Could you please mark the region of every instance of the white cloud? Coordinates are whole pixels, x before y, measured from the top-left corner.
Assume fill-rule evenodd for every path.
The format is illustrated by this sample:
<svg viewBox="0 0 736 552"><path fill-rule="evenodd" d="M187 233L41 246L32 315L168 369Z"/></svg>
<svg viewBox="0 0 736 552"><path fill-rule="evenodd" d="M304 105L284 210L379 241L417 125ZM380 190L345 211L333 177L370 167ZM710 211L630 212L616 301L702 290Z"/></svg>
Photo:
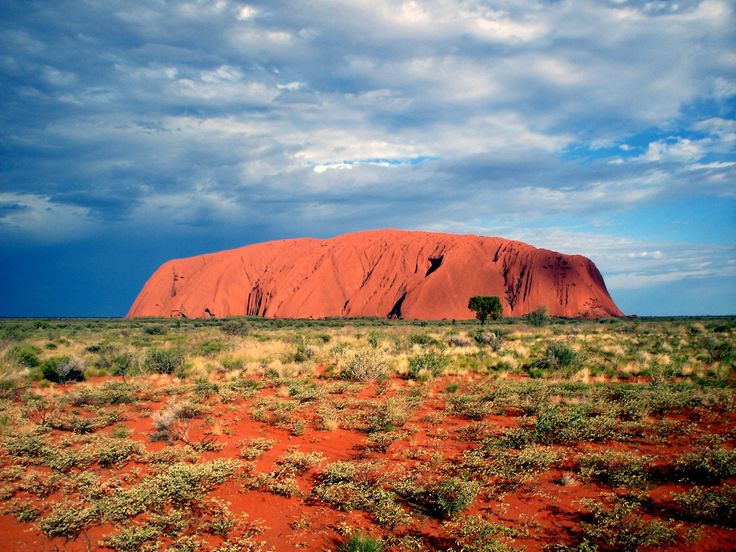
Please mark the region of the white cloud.
<svg viewBox="0 0 736 552"><path fill-rule="evenodd" d="M666 140L660 140L650 143L646 152L640 159L650 162L662 161L671 162L685 162L696 161L704 156L705 150L701 141L695 141L685 138L670 138Z"/></svg>
<svg viewBox="0 0 736 552"><path fill-rule="evenodd" d="M247 5L243 5L238 11L237 19L240 21L244 21L252 19L256 16L257 10L253 6Z"/></svg>
<svg viewBox="0 0 736 552"><path fill-rule="evenodd" d="M34 194L8 193L0 193L0 233L28 236L40 242L47 243L54 243L63 242L79 238L90 234L96 226L94 221L90 217L89 209L73 205L55 202L50 197Z"/></svg>

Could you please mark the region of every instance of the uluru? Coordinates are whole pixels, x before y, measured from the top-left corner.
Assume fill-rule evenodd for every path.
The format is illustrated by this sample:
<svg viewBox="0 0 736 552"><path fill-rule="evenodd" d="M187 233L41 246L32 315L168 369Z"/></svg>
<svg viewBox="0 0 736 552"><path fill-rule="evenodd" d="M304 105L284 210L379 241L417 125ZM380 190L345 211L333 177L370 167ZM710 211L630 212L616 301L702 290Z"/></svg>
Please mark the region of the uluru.
<svg viewBox="0 0 736 552"><path fill-rule="evenodd" d="M304 238L264 242L230 250L167 261L149 278L130 309L127 317L209 317L254 316L281 318L377 317L433 320L474 318L474 313L468 309L468 299L475 295L497 295L502 299L504 316L521 316L543 305L552 316L587 318L623 316L610 296L600 273L592 261L580 255L566 255L504 238L417 231L376 230L342 235L329 239Z"/></svg>

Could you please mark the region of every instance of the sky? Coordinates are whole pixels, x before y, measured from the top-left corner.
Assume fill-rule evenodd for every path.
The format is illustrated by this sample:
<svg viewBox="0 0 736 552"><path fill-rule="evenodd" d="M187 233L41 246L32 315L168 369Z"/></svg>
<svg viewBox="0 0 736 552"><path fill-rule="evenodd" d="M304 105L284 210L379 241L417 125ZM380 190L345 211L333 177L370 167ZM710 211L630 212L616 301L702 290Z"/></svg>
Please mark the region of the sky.
<svg viewBox="0 0 736 552"><path fill-rule="evenodd" d="M586 255L597 264L617 305L629 315L736 315L736 2L715 0L647 1L391 1L385 0L291 1L22 1L0 0L0 316L123 316L153 270L168 259L217 251L263 241L307 236L325 238L347 232L391 228L501 236L566 253Z"/></svg>

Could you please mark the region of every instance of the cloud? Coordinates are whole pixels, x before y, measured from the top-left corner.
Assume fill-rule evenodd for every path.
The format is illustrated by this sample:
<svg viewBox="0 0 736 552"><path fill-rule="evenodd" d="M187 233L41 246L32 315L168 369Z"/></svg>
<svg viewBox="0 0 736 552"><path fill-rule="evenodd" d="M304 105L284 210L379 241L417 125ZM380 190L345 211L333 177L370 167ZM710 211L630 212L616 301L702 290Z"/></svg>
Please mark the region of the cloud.
<svg viewBox="0 0 736 552"><path fill-rule="evenodd" d="M120 236L155 227L171 241L195 231L236 235L243 244L254 236L328 234L373 227L444 228L496 227L517 237L530 225L549 227L563 219L584 250L594 256L611 245L586 248L579 221L615 220L631 209L646 207L654 214L667 201L715 199L719 214L733 211L736 132L732 105L734 4L716 0L685 0L675 3L593 1L584 3L500 0L491 6L479 0L373 1L317 2L300 11L283 1L154 3L133 7L121 0L99 5L81 1L64 5L75 18L61 17L57 4L6 5L0 28L0 146L3 240L25 235L37 240L55 227L54 239L60 242L112 227ZM663 222L652 235L617 252L622 263L669 262L673 253L666 245L673 228ZM736 241L731 227L720 237L710 229L711 239ZM544 234L531 233L528 240L546 243Z"/></svg>

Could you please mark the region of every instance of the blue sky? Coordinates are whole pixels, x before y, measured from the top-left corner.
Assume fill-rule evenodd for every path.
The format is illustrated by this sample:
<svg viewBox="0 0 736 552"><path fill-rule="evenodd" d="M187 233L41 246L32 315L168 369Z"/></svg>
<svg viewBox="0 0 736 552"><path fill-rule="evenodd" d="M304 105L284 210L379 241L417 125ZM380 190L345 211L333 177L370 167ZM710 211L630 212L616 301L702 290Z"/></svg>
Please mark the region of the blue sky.
<svg viewBox="0 0 736 552"><path fill-rule="evenodd" d="M147 278L164 260L274 239L306 236L329 237L345 232L385 227L496 235L594 259L615 300L625 312L644 315L736 314L736 5L725 1L434 1L243 2L228 0L182 2L78 1L38 2L0 1L0 259L0 316L122 316Z"/></svg>

